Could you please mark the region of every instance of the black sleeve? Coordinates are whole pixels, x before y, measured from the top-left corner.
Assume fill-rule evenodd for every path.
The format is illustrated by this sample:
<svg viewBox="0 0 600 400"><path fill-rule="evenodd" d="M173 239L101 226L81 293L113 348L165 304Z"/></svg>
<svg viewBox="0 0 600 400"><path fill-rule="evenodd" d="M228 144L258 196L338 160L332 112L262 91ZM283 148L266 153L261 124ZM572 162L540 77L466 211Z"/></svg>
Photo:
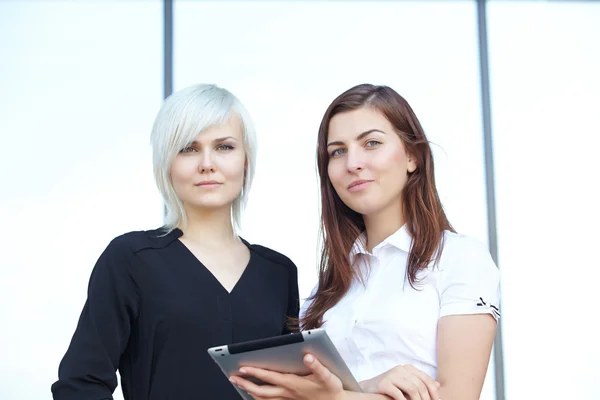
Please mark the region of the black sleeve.
<svg viewBox="0 0 600 400"><path fill-rule="evenodd" d="M59 366L58 381L52 385L51 390L55 400L91 399L96 400L113 399L112 395L117 385L116 373L121 355L127 347L132 324L136 317L139 297L138 289L131 275L132 260L134 256L122 238L114 239L100 257L93 270L89 281L88 296L79 319L77 327L67 351Z"/></svg>
<svg viewBox="0 0 600 400"><path fill-rule="evenodd" d="M297 331L300 304L299 303L298 275L297 268L294 263L290 261L289 272L289 277L287 318L286 323L284 327L283 333L285 334Z"/></svg>

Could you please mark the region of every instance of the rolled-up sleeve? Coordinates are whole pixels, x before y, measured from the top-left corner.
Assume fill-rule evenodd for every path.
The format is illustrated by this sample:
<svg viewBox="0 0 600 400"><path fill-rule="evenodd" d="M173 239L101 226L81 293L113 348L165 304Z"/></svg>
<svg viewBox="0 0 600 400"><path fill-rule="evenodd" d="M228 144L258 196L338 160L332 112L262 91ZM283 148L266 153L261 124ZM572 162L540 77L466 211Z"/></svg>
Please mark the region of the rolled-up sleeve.
<svg viewBox="0 0 600 400"><path fill-rule="evenodd" d="M441 275L439 290L440 296L440 317L451 315L470 314L491 314L497 321L500 316L500 276L499 271L485 245L475 239L467 237L454 238L452 239L459 242L452 243L449 253L443 263L444 266Z"/></svg>

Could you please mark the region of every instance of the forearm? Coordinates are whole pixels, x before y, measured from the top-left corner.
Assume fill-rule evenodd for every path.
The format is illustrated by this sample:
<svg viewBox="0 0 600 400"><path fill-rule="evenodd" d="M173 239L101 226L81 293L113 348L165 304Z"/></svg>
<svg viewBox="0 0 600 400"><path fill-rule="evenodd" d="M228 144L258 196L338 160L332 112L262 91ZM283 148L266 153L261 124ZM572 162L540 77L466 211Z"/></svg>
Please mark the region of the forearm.
<svg viewBox="0 0 600 400"><path fill-rule="evenodd" d="M380 394L370 393L364 393L356 392L346 391L345 390L343 399L346 400L391 400L388 396Z"/></svg>
<svg viewBox="0 0 600 400"><path fill-rule="evenodd" d="M462 387L455 385L446 385L442 384L438 390L439 396L441 400L479 400L480 396L481 390L474 390L470 388L466 387Z"/></svg>

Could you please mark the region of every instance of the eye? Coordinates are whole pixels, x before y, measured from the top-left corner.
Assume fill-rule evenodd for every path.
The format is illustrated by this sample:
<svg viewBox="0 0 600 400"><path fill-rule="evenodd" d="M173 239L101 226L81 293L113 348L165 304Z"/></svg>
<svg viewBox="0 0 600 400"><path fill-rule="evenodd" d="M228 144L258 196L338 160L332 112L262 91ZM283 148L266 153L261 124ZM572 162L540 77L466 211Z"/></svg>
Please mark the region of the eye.
<svg viewBox="0 0 600 400"><path fill-rule="evenodd" d="M376 140L370 140L366 143L366 147L375 147L381 144L382 143Z"/></svg>
<svg viewBox="0 0 600 400"><path fill-rule="evenodd" d="M338 148L338 149L333 150L330 154L331 157L334 157L342 155L345 151L346 150L342 148Z"/></svg>
<svg viewBox="0 0 600 400"><path fill-rule="evenodd" d="M217 150L226 151L233 150L234 148L234 147L228 144L222 144L217 147Z"/></svg>
<svg viewBox="0 0 600 400"><path fill-rule="evenodd" d="M181 153L187 153L196 152L197 150L197 149L191 146L187 146L178 152Z"/></svg>

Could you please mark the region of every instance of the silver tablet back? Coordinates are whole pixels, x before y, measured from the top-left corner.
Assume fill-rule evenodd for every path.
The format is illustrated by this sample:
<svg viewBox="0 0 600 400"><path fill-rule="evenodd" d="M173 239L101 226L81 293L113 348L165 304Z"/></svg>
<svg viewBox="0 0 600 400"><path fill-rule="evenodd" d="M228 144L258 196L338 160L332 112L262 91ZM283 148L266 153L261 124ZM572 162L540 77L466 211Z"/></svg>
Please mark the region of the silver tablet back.
<svg viewBox="0 0 600 400"><path fill-rule="evenodd" d="M303 376L311 372L304 364L303 359L306 354L313 354L326 367L341 380L345 390L361 392L362 390L328 336L325 330L315 329L294 334L244 343L214 347L207 350L209 354L228 378L233 375L243 376L238 370L243 366L252 366L284 373L292 373ZM254 400L251 396L236 386L236 389L245 400ZM265 384L257 379L247 379L259 384Z"/></svg>

